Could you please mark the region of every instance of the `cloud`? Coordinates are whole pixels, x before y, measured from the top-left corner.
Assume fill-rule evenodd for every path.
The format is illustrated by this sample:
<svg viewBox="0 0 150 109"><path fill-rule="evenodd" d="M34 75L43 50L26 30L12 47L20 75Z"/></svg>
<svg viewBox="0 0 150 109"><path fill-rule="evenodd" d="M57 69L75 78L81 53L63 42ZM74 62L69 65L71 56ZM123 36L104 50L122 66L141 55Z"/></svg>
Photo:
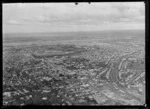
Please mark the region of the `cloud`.
<svg viewBox="0 0 150 109"><path fill-rule="evenodd" d="M34 20L34 18L27 16L25 17L24 18L23 16L22 21L29 22Z"/></svg>
<svg viewBox="0 0 150 109"><path fill-rule="evenodd" d="M123 4L119 3L112 5L113 8L115 8L120 11L120 14L118 16L119 20L118 18L119 21L132 22L133 21L134 22L138 22L139 20L136 19L140 19L140 21L141 23L142 19L144 24L145 16L145 10L144 3L140 2L135 3L133 2L129 3L121 3Z"/></svg>
<svg viewBox="0 0 150 109"><path fill-rule="evenodd" d="M140 17L145 15L143 15L144 11L144 7L142 3L135 4L133 3L101 3L97 3L93 5L85 4L79 4L79 6L72 5L67 4L63 4L55 5L51 6L50 4L47 4L46 8L47 12L47 16L45 17L41 17L40 15L41 19L40 22L46 23L61 22L74 24L75 23L79 24L94 23L98 24L97 23L101 24L104 22L111 22L115 23L120 22L130 22L128 23L134 22L138 22L140 18L140 23L143 19L143 22L144 22L144 17ZM55 8L53 7L55 6Z"/></svg>
<svg viewBox="0 0 150 109"><path fill-rule="evenodd" d="M21 25L21 23L19 21L11 19L12 20L8 20L6 23L10 25Z"/></svg>
<svg viewBox="0 0 150 109"><path fill-rule="evenodd" d="M21 4L17 4L18 8L20 12L18 12L18 17L23 16L21 15L29 17L23 20L28 21L26 20L31 21L47 24L46 23L60 22L69 23L78 23L82 21L88 23L92 23L92 19L94 24L94 22L96 22L101 24L101 23L106 21L113 22L118 22L127 21L131 22L137 19L137 18L141 18L141 16L144 16L144 5L141 3L137 3L133 2L129 3L124 2L122 3L93 3L89 5L88 3L79 3L79 5L74 5L74 3L45 3ZM22 13L21 11L22 9Z"/></svg>
<svg viewBox="0 0 150 109"><path fill-rule="evenodd" d="M6 25L20 25L25 27L29 26L31 27L38 26L35 28L42 28L42 27L47 30L48 27L54 28L64 27L70 29L72 27L76 28L83 27L103 28L112 27L116 28L120 27L114 25L123 25L119 28L125 27L123 26L128 26L132 25L131 27L137 27L133 25L144 25L145 23L145 11L144 2L137 2L139 3L131 2L120 2L116 3L112 2L108 3L109 2L105 3L90 3L92 4L84 3L78 3L80 4L76 5L73 3L29 3L19 4L3 5L4 10L3 11L3 18ZM11 19L13 20L8 20Z"/></svg>

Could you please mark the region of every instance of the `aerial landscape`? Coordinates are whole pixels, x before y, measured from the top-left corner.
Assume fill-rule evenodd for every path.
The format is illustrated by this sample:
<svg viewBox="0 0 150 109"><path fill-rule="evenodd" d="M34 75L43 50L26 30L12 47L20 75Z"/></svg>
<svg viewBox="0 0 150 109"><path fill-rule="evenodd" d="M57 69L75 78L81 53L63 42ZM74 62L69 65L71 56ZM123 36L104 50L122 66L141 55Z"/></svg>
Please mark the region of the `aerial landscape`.
<svg viewBox="0 0 150 109"><path fill-rule="evenodd" d="M18 29L25 24L18 25L14 25L15 21L6 22L4 29L6 33L3 33L3 105L6 106L43 105L98 105L103 106L115 105L119 106L126 105L145 105L145 93L145 29L138 28L134 29L121 29L109 30L111 29L100 30L95 27L93 31L79 31L81 30L71 31L66 25L67 31L58 31L57 30L61 30L61 27L56 28L57 31L41 31L36 29L39 27L35 27L31 32L27 29L22 31ZM18 5L19 8L23 10L26 7ZM41 28L44 28L44 23ZM59 26L62 26L61 22ZM135 25L130 27L136 27Z"/></svg>

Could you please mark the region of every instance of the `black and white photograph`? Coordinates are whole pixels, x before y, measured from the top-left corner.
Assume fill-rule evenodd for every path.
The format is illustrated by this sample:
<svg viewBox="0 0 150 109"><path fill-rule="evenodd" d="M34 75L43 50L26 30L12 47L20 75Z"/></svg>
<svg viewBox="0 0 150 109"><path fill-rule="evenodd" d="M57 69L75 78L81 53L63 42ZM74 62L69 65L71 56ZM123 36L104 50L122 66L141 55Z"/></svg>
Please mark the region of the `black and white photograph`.
<svg viewBox="0 0 150 109"><path fill-rule="evenodd" d="M75 2L63 3L65 2L55 3L45 2L47 3L2 3L2 51L3 55L2 80L2 96L3 106L27 106L31 105L61 106L113 106L143 106L146 104L145 71L145 3L143 2L80 2L76 4Z"/></svg>

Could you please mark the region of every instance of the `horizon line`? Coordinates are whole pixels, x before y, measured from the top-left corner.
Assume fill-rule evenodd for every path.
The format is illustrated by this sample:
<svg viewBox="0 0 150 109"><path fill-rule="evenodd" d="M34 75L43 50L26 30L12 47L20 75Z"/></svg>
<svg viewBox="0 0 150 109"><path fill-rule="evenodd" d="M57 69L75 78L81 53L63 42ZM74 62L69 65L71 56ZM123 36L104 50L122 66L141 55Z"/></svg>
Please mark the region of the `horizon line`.
<svg viewBox="0 0 150 109"><path fill-rule="evenodd" d="M54 33L72 33L85 32L97 32L110 31L131 31L142 30L146 30L144 29L121 29L115 30L117 29L113 30L102 30L88 31L57 31L51 32L53 31L49 32L7 32L3 33L5 32L1 33L4 35L5 34L41 34Z"/></svg>

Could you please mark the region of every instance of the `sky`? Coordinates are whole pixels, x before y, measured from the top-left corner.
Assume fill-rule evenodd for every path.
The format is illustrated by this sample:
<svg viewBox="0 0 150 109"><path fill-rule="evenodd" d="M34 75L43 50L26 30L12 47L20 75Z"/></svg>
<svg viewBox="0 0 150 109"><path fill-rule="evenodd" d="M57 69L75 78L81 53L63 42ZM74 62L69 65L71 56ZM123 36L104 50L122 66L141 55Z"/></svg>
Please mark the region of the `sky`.
<svg viewBox="0 0 150 109"><path fill-rule="evenodd" d="M86 3L80 3L76 6L75 3L7 3L3 3L2 7L3 13L2 12L3 19L2 17L3 25L3 33L28 33L49 32L60 32L81 31L92 31L113 30L135 29L145 29L145 7L144 2L99 2L91 3L89 4L85 2Z"/></svg>

